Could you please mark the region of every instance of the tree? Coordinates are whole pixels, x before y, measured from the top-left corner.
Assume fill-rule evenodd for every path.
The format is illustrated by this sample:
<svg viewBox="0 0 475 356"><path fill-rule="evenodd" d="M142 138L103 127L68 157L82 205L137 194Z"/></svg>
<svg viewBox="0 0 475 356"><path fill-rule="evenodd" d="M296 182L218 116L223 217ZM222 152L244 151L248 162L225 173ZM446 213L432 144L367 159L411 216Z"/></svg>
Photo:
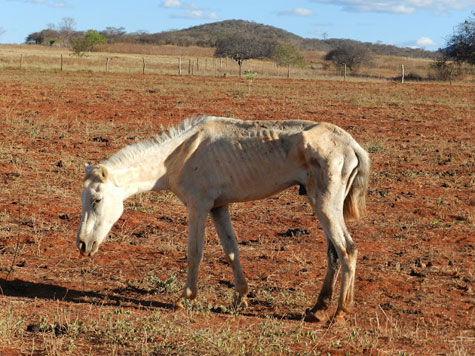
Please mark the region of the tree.
<svg viewBox="0 0 475 356"><path fill-rule="evenodd" d="M238 63L239 67L239 77L242 73L242 65L244 61L249 59L272 58L276 47L276 41L268 39L263 39L247 34L234 34L227 37L217 40L216 43L215 57L230 57Z"/></svg>
<svg viewBox="0 0 475 356"><path fill-rule="evenodd" d="M447 47L441 50L442 54L447 58L460 63L462 62L466 62L473 65L475 64L475 10L464 22L458 25L456 31L449 39L447 43Z"/></svg>
<svg viewBox="0 0 475 356"><path fill-rule="evenodd" d="M120 40L126 33L125 28L123 27L115 28L117 27L105 27L107 28L99 33L104 36L109 42L111 41Z"/></svg>
<svg viewBox="0 0 475 356"><path fill-rule="evenodd" d="M297 48L291 45L283 43L279 43L276 48L275 58L277 65L281 66L285 66L292 65L301 68L305 65L305 59Z"/></svg>
<svg viewBox="0 0 475 356"><path fill-rule="evenodd" d="M358 66L365 62L369 62L371 59L371 52L366 48L355 43L351 42L346 42L333 49L326 54L325 59L334 62L338 66L346 65L350 70L356 70Z"/></svg>
<svg viewBox="0 0 475 356"><path fill-rule="evenodd" d="M76 23L74 19L75 18L68 17L64 17L59 24L59 31L65 33L66 35L70 35L74 30Z"/></svg>
<svg viewBox="0 0 475 356"><path fill-rule="evenodd" d="M106 42L105 38L95 30L88 30L83 37L74 38L70 40L72 48L74 54L80 56L84 55L84 52L92 52L97 44Z"/></svg>

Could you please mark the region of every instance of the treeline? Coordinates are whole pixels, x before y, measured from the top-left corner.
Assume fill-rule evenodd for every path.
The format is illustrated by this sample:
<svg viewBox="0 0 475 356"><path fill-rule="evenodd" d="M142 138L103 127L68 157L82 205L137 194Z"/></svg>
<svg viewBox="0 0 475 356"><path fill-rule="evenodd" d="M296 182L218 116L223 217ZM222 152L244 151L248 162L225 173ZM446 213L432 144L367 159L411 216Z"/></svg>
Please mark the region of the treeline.
<svg viewBox="0 0 475 356"><path fill-rule="evenodd" d="M219 43L228 38L238 34L246 38L258 40L260 42L278 42L297 47L302 50L327 52L346 45L357 46L373 54L400 56L418 58L435 58L438 53L419 49L405 48L389 45L362 42L346 39L306 39L284 30L275 27L242 20L227 20L188 28L183 30L169 31L151 34L144 32L127 33L124 28L107 27L104 31L97 31L110 43L116 43L121 42L158 45L195 46L216 48ZM57 29L47 29L30 34L26 39L26 43L32 43L56 46L70 46L71 39L83 37L86 32L74 31L69 27Z"/></svg>

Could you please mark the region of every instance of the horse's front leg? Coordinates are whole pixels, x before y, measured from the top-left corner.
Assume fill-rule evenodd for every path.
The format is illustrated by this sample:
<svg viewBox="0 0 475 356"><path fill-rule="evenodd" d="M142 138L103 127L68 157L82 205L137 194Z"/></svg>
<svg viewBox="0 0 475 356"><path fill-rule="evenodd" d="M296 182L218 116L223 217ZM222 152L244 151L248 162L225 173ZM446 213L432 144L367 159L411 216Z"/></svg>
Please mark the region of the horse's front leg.
<svg viewBox="0 0 475 356"><path fill-rule="evenodd" d="M220 241L229 263L231 265L234 277L235 287L237 294L233 302L234 306L238 307L242 306L247 307L247 302L246 298L248 291L248 287L241 265L239 255L239 250L235 234L232 226L228 208L228 206L221 206L223 207L218 207L211 210L211 215Z"/></svg>
<svg viewBox="0 0 475 356"><path fill-rule="evenodd" d="M197 286L199 267L203 254L203 247L204 243L206 219L209 211L209 209L205 209L197 205L189 204L188 206L189 220L188 229L189 227L188 238L188 249L187 262L188 264L187 279L183 292L181 296L176 303L176 308L183 308L183 303L184 299L194 299L197 295Z"/></svg>

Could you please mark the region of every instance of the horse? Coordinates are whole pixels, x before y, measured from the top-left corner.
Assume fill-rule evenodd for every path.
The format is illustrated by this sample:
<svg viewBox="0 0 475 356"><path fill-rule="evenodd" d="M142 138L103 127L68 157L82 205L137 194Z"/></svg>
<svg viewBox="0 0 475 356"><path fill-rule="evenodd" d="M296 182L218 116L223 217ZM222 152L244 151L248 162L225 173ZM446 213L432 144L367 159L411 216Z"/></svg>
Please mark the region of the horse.
<svg viewBox="0 0 475 356"><path fill-rule="evenodd" d="M341 287L337 310L332 317L342 320L353 308L357 248L346 227L345 220L358 219L366 213L365 197L367 193L370 164L368 154L346 131L330 123L299 120L269 121L256 121L206 116L186 120L153 140L137 142L120 150L109 158L94 166L86 164L83 182L81 219L75 243L82 256L93 256L123 212L123 201L140 192L167 190L173 192L186 207L188 214L187 278L183 292L176 302L176 308L183 308L184 299L194 299L197 295L198 270L203 253L206 219L210 214L226 257L232 267L235 289L234 305L247 307L248 286L241 266L237 240L232 226L228 208L230 204L266 198L293 186L299 186L322 225L327 247L327 269L323 284L315 305L305 313L305 321L324 322L330 320L328 310L339 272L342 266Z"/></svg>

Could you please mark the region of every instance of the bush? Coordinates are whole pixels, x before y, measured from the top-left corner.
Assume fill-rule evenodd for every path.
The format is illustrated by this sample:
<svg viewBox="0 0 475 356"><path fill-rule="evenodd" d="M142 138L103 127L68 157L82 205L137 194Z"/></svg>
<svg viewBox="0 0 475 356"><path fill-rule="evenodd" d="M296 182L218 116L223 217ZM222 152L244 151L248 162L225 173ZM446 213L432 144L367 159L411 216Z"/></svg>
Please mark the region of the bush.
<svg viewBox="0 0 475 356"><path fill-rule="evenodd" d="M461 70L460 66L452 61L449 61L447 58L443 57L436 60L432 63L430 67L432 72L434 73L433 77L435 80L446 81L451 81L457 78L461 74Z"/></svg>
<svg viewBox="0 0 475 356"><path fill-rule="evenodd" d="M100 34L94 30L88 30L83 37L74 38L70 40L72 50L75 55L82 56L86 52L92 52L97 44L101 43L105 43L106 41L105 37Z"/></svg>

